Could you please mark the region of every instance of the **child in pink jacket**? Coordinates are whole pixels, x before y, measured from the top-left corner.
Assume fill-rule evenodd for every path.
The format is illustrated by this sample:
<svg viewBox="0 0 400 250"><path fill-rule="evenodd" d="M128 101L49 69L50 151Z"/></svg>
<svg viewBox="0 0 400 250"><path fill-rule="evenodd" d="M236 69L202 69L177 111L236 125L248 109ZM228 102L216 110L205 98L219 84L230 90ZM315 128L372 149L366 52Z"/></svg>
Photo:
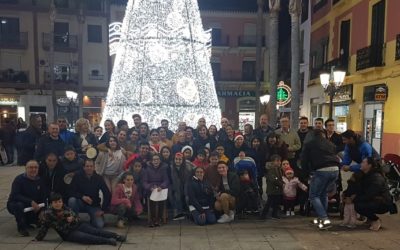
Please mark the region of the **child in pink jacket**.
<svg viewBox="0 0 400 250"><path fill-rule="evenodd" d="M134 178L132 173L126 172L122 179L122 183L117 184L112 196L111 205L111 211L118 215L117 228L124 228L126 222L133 219L143 211L142 205L140 201L140 195L137 187L134 182Z"/></svg>
<svg viewBox="0 0 400 250"><path fill-rule="evenodd" d="M283 183L284 181L283 190L283 199L284 211L286 211L286 216L294 216L294 208L296 200L297 193L297 189L298 187L305 191L307 191L307 186L304 185L298 178L294 176L294 172L292 168L289 166L284 169Z"/></svg>

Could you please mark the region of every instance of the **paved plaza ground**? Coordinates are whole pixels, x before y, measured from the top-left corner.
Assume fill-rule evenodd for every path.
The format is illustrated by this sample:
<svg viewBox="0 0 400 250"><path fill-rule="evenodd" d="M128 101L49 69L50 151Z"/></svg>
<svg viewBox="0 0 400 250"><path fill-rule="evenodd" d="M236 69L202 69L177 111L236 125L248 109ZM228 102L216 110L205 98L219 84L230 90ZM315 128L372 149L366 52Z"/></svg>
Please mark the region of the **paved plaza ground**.
<svg viewBox="0 0 400 250"><path fill-rule="evenodd" d="M40 250L55 249L59 250L64 249L142 249L171 250L180 249L184 250L197 249L228 249L232 250L241 249L258 249L262 250L277 249L400 249L400 215L385 215L381 217L383 222L383 229L378 232L369 232L366 226L360 226L354 230L349 230L339 227L340 222L338 218L333 219L335 226L328 231L319 231L308 224L310 218L299 217L262 221L252 218L244 220L237 220L233 223L214 225L202 227L194 225L188 221L172 222L159 228L147 228L144 220L123 230L114 228L114 217L107 217L107 229L127 235L127 242L120 244L116 247L108 246L87 246L63 242L52 229L43 242L32 242L32 237L20 237L17 232L14 218L7 212L6 205L11 183L16 175L23 172L23 167L0 167L0 250L23 249L36 249ZM30 231L31 235L35 235L37 231Z"/></svg>

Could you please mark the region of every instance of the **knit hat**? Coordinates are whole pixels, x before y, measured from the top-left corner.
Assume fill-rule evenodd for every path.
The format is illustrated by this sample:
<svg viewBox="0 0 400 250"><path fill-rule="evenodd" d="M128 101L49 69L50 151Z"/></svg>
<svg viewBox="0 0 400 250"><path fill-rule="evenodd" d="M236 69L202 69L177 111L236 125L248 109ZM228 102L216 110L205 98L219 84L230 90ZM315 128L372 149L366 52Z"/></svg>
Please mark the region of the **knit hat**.
<svg viewBox="0 0 400 250"><path fill-rule="evenodd" d="M183 157L183 154L181 152L177 152L175 155L175 157L180 156L178 157Z"/></svg>
<svg viewBox="0 0 400 250"><path fill-rule="evenodd" d="M191 152L191 156L193 156L193 150L191 146L187 145L183 147L181 151L183 154L185 150L190 150Z"/></svg>
<svg viewBox="0 0 400 250"><path fill-rule="evenodd" d="M293 169L290 167L286 167L284 170L285 175L287 175L289 173L294 173Z"/></svg>

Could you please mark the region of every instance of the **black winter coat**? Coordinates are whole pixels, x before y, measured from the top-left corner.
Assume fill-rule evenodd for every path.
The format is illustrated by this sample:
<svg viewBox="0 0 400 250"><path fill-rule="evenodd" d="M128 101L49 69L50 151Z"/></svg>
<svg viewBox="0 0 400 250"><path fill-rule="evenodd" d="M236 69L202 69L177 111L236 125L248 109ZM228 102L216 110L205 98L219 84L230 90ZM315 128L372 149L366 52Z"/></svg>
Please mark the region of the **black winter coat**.
<svg viewBox="0 0 400 250"><path fill-rule="evenodd" d="M42 179L39 177L33 180L28 178L25 173L24 173L17 176L12 183L11 192L9 196L8 202L23 202L26 207L30 207L33 200L38 204L41 203L45 203L46 199L47 192L46 187Z"/></svg>
<svg viewBox="0 0 400 250"><path fill-rule="evenodd" d="M41 163L39 170L39 175L43 182L45 183L48 194L46 195L48 195L52 192L60 193L63 197L65 199L67 198L66 185L64 181L65 172L61 164L57 164L55 168L51 172L45 163Z"/></svg>
<svg viewBox="0 0 400 250"><path fill-rule="evenodd" d="M214 199L213 190L208 182L204 180L202 181L201 181L197 178L194 175L188 184L188 191L189 205L191 205L195 207L198 212L203 213L204 211L203 207L207 207L212 208L214 204Z"/></svg>
<svg viewBox="0 0 400 250"><path fill-rule="evenodd" d="M325 167L340 166L339 159L336 155L336 149L335 145L328 140L322 137L318 137L314 136L309 142L305 142L301 156L301 165L303 170L308 173Z"/></svg>
<svg viewBox="0 0 400 250"><path fill-rule="evenodd" d="M219 192L223 193L227 193L237 198L240 194L240 182L239 178L237 174L233 172L228 172L227 178L228 180L229 190L225 190L223 183L222 176L221 178L219 190Z"/></svg>
<svg viewBox="0 0 400 250"><path fill-rule="evenodd" d="M24 165L30 160L34 159L35 149L36 151L36 146L41 136L41 131L34 128L30 126L24 131L19 134L20 137L19 140L21 142L16 145L19 150L18 151L18 165Z"/></svg>
<svg viewBox="0 0 400 250"><path fill-rule="evenodd" d="M376 202L380 204L387 205L391 205L392 201L389 191L388 185L384 176L380 173L376 171L372 170L368 173L363 175L357 182L357 186L358 186L354 203L363 202Z"/></svg>

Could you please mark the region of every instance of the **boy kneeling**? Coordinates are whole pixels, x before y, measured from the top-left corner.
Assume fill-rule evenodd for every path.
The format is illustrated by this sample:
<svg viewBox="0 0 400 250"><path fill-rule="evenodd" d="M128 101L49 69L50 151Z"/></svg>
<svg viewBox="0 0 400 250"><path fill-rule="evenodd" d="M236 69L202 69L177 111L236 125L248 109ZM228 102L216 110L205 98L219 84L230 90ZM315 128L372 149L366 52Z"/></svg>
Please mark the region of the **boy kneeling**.
<svg viewBox="0 0 400 250"><path fill-rule="evenodd" d="M39 241L43 240L46 235L49 228L53 228L60 236L65 241L67 241L85 244L102 244L117 245L117 241L125 242L126 237L115 233L96 228L87 223L81 222L79 216L75 214L72 210L64 205L61 194L53 193L49 197L50 206L42 215L40 219L41 226L35 240Z"/></svg>

